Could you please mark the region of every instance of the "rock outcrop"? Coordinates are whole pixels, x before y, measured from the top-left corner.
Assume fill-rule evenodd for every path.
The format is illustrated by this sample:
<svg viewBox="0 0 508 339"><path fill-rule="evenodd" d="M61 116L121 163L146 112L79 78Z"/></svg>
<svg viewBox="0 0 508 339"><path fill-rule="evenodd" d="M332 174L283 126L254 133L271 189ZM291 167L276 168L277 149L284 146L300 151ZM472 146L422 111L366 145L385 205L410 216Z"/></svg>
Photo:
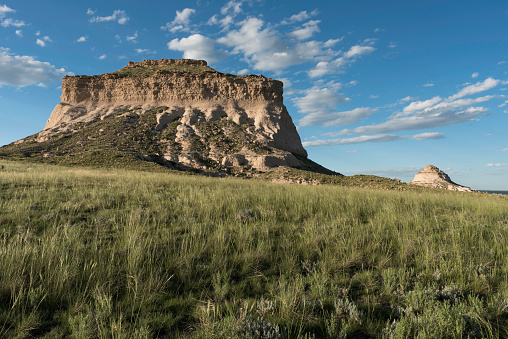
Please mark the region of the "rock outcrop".
<svg viewBox="0 0 508 339"><path fill-rule="evenodd" d="M473 192L474 190L468 187L465 187L457 184L452 181L447 174L435 166L431 165L426 165L423 170L415 174L415 179L409 183L412 184L427 187L444 189L458 191L469 192Z"/></svg>
<svg viewBox="0 0 508 339"><path fill-rule="evenodd" d="M61 101L53 110L43 131L33 136L21 140L16 143L36 142L40 144L41 154L64 155L69 158L77 153L99 148L111 148L121 152L137 155L140 159L165 165L203 170L224 170L228 169L266 171L278 166L286 166L308 169L315 164L307 159L307 154L290 116L283 102L283 82L257 75L239 76L217 72L208 66L204 60L182 60L164 59L131 62L119 71L93 76L67 76L63 79ZM60 142L58 148L56 141L64 138L67 142Z"/></svg>

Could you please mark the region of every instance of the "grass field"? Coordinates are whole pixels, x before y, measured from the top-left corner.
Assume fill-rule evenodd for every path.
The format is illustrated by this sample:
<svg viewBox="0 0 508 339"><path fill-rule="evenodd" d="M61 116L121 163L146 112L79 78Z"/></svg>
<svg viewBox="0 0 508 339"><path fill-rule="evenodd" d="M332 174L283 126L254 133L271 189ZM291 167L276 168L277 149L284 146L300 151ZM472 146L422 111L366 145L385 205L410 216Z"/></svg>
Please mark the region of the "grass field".
<svg viewBox="0 0 508 339"><path fill-rule="evenodd" d="M331 338L351 337L422 338L490 338L508 337L508 201L506 197L475 193L380 190L329 185L311 186L272 183L260 180L222 179L115 169L105 170L0 161L0 337L13 338Z"/></svg>

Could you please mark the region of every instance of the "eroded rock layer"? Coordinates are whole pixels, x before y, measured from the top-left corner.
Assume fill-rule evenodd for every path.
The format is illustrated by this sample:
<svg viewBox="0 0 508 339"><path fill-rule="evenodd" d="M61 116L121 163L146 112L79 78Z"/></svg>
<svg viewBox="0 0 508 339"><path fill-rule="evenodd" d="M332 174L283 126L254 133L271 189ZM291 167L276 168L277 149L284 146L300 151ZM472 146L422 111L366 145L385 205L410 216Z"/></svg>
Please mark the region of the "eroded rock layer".
<svg viewBox="0 0 508 339"><path fill-rule="evenodd" d="M119 71L95 76L67 76L63 79L61 101L54 109L43 131L19 142L36 141L40 143L47 143L78 132L83 130L103 120L104 127L97 129L77 146L97 144L90 141L103 140L110 147L135 154L143 160L156 160L202 170L236 168L265 171L278 166L308 167L307 155L293 122L283 103L283 84L279 81L256 75L239 76L217 72L201 60L180 60L165 59L131 62ZM141 132L144 136L144 147L139 146L139 137L130 136ZM111 130L115 130L115 137L111 138ZM123 139L134 140L129 144Z"/></svg>
<svg viewBox="0 0 508 339"><path fill-rule="evenodd" d="M447 174L435 166L431 165L426 165L423 170L415 174L414 180L410 183L415 185L427 187L444 189L458 191L470 192L475 191L470 188L459 185L453 182Z"/></svg>

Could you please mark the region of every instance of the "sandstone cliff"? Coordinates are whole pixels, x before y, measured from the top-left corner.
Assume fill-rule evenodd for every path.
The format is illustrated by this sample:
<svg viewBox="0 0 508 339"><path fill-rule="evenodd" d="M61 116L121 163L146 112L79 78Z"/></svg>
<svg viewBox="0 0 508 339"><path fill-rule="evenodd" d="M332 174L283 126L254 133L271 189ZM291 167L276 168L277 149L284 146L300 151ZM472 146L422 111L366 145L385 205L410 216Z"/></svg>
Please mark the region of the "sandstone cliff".
<svg viewBox="0 0 508 339"><path fill-rule="evenodd" d="M131 62L119 71L93 76L67 76L63 79L61 101L53 110L43 131L33 136L21 140L16 143L38 143L40 147L34 147L46 157L61 156L70 157L93 150L109 149L134 155L143 160L153 161L163 165L202 170L244 170L266 171L278 166L287 166L313 170L316 164L307 159L307 153L303 147L300 138L283 102L283 85L280 81L256 75L239 76L217 72L201 60L180 60L165 59Z"/></svg>
<svg viewBox="0 0 508 339"><path fill-rule="evenodd" d="M427 187L444 189L458 191L469 192L473 192L472 188L462 186L457 184L452 181L446 173L440 170L436 166L430 165L426 165L423 170L415 174L415 178L410 184Z"/></svg>

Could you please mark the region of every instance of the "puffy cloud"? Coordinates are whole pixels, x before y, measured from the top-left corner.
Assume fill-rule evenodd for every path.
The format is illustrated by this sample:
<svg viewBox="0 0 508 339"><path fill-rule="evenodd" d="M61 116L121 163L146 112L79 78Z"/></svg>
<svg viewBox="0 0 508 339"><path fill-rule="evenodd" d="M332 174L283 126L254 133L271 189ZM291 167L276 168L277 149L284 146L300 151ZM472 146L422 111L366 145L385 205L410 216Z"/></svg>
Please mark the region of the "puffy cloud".
<svg viewBox="0 0 508 339"><path fill-rule="evenodd" d="M82 36L75 41L77 42L86 42L88 37L86 36Z"/></svg>
<svg viewBox="0 0 508 339"><path fill-rule="evenodd" d="M474 72L471 76L472 78L476 78L480 75L479 74L478 72Z"/></svg>
<svg viewBox="0 0 508 339"><path fill-rule="evenodd" d="M119 10L119 9L114 11L112 15L103 17L99 16L92 17L92 18L88 21L92 23L95 22L108 22L115 21L119 24L126 24L129 19L129 18L126 13L125 10ZM96 12L94 11L90 11L92 10L88 9L87 14L92 15Z"/></svg>
<svg viewBox="0 0 508 339"><path fill-rule="evenodd" d="M432 87L436 85L433 83L427 83L422 86L424 87Z"/></svg>
<svg viewBox="0 0 508 339"><path fill-rule="evenodd" d="M107 54L101 54L103 55L99 56L99 59L102 60L106 59L107 58Z"/></svg>
<svg viewBox="0 0 508 339"><path fill-rule="evenodd" d="M162 30L166 30L170 32L174 33L178 31L189 31L190 17L196 12L195 9L187 8L185 8L181 11L176 10L176 15L174 20L171 22L166 23L166 25L162 26L161 27Z"/></svg>
<svg viewBox="0 0 508 339"><path fill-rule="evenodd" d="M454 100L458 98L461 98L465 96L474 94L482 92L490 89L497 86L500 82L500 80L495 79L491 78L487 78L485 81L476 83L476 84L471 85L464 88L454 95L448 98L450 100Z"/></svg>
<svg viewBox="0 0 508 339"><path fill-rule="evenodd" d="M18 20L14 20L10 18L9 18L2 20L6 15L8 13L13 13L17 12L14 9L10 8L6 5L1 5L0 8L0 25L4 27L8 27L10 26L17 27L21 27L26 25L24 21Z"/></svg>
<svg viewBox="0 0 508 339"><path fill-rule="evenodd" d="M303 118L299 120L299 126L312 126L316 125L333 126L341 126L353 124L373 114L377 110L367 107L362 107L347 111L341 111L337 112L337 105L351 100L337 91L340 89L340 84L331 84L331 86L325 87L314 87L305 91L305 96L293 99L301 114L306 114Z"/></svg>
<svg viewBox="0 0 508 339"><path fill-rule="evenodd" d="M366 46L354 45L356 46L352 46L344 55L344 58L349 59L359 56L367 54L372 52L376 49L371 46Z"/></svg>
<svg viewBox="0 0 508 339"><path fill-rule="evenodd" d="M178 39L174 39L167 44L169 49L174 50L183 51L183 57L190 59L203 59L211 63L215 62L223 58L227 54L223 51L217 50L215 48L215 41L199 34L195 34L186 38Z"/></svg>
<svg viewBox="0 0 508 339"><path fill-rule="evenodd" d="M128 36L126 37L126 41L133 42L133 43L137 43L138 32L136 31L132 36Z"/></svg>
<svg viewBox="0 0 508 339"><path fill-rule="evenodd" d="M234 48L234 53L243 53L248 56L268 50L283 51L285 46L283 44L280 38L277 37L275 32L267 28L262 30L264 23L261 19L255 18L249 18L240 23L242 27L238 30L231 31L224 37L218 39L218 42L227 46Z"/></svg>
<svg viewBox="0 0 508 339"><path fill-rule="evenodd" d="M93 15L95 14L97 10L93 10L90 8L89 7L86 14L89 15Z"/></svg>
<svg viewBox="0 0 508 339"><path fill-rule="evenodd" d="M226 35L216 40L225 46L232 47L235 54L243 54L245 60L249 62L253 68L257 70L272 71L278 72L290 66L310 61L316 58L325 56L328 52L324 50L324 43L316 41L300 42L296 42L290 39L282 39L279 32L270 27L263 28L264 22L258 18L249 18L239 23L239 29L229 31Z"/></svg>
<svg viewBox="0 0 508 339"><path fill-rule="evenodd" d="M0 8L0 18L1 20L4 16L5 18L6 13L13 13L16 11L10 8L6 5L1 5Z"/></svg>
<svg viewBox="0 0 508 339"><path fill-rule="evenodd" d="M370 53L376 49L369 45L354 45L346 52L340 57L333 60L329 62L327 61L320 61L315 67L308 71L308 75L311 77L319 77L323 76L327 74L332 74L336 73L341 72L344 66L351 63L355 62L357 58ZM373 43L370 40L369 43Z"/></svg>
<svg viewBox="0 0 508 339"><path fill-rule="evenodd" d="M22 56L11 53L9 49L4 49L0 48L0 86L7 85L7 86L22 87L32 85L43 84L53 82L58 80L66 74L65 69L61 68L59 69L47 62L42 62L37 60L31 56Z"/></svg>
<svg viewBox="0 0 508 339"><path fill-rule="evenodd" d="M319 140L302 142L303 147L313 147L326 146L343 145L351 144L368 143L375 143L384 142L397 141L405 138L397 135L389 134L382 134L378 135L364 135L356 137L339 139Z"/></svg>
<svg viewBox="0 0 508 339"><path fill-rule="evenodd" d="M23 35L22 30L16 30L15 33L18 37L23 37Z"/></svg>
<svg viewBox="0 0 508 339"><path fill-rule="evenodd" d="M310 12L309 13L306 11L301 11L300 13L293 15L289 18L284 19L281 23L282 24L292 24L294 23L303 21L308 19L318 14L319 13L317 9Z"/></svg>
<svg viewBox="0 0 508 339"><path fill-rule="evenodd" d="M42 47L44 47L46 46L46 42L50 42L52 41L49 36L45 36L40 39L36 39L36 44ZM40 32L37 32L36 35L39 36L40 36Z"/></svg>
<svg viewBox="0 0 508 339"><path fill-rule="evenodd" d="M473 106L473 105L491 100L497 96L493 95L488 95L475 98L463 98L464 96L476 94L490 89L500 84L499 80L489 78L482 82L467 86L455 94L445 99L438 96L422 101L415 101L404 107L403 111L393 114L385 122L343 130L337 133L342 134L373 134L386 133L403 130L412 130L432 128L449 125L462 123L474 120L479 116L487 112L486 108ZM409 98L404 98L404 101L409 101Z"/></svg>
<svg viewBox="0 0 508 339"><path fill-rule="evenodd" d="M321 124L324 126L341 126L353 124L373 114L377 110L369 107L360 107L349 111L333 112L332 111L326 112L326 111L307 114L304 118L300 119L299 124L301 126L311 126Z"/></svg>
<svg viewBox="0 0 508 339"><path fill-rule="evenodd" d="M396 115L396 116L407 115L417 112L417 111L425 109L433 106L439 102L442 101L442 97L437 96L433 98L428 100L422 101L417 101L413 102L407 106L403 109L403 114Z"/></svg>
<svg viewBox="0 0 508 339"><path fill-rule="evenodd" d="M242 12L241 5L242 7L242 1L238 1L232 0L225 5L221 8L221 14L225 15L229 13L230 13L235 16Z"/></svg>
<svg viewBox="0 0 508 339"><path fill-rule="evenodd" d="M315 33L320 32L318 25L321 21L317 20L312 20L304 24L302 28L293 31L288 35L299 40L305 40L310 38Z"/></svg>
<svg viewBox="0 0 508 339"><path fill-rule="evenodd" d="M337 104L346 102L351 100L338 93L334 90L335 89L314 87L305 91L305 96L298 98L294 99L295 105L299 108L299 112L303 114L318 113L328 112L329 110L334 108Z"/></svg>
<svg viewBox="0 0 508 339"><path fill-rule="evenodd" d="M10 18L8 18L6 19L1 21L0 25L4 27L7 27L11 26L16 27L21 27L26 25L24 21L18 20L14 20Z"/></svg>
<svg viewBox="0 0 508 339"><path fill-rule="evenodd" d="M343 40L343 37L342 37L338 39L330 39L326 41L323 45L325 47L329 48L334 46L338 43Z"/></svg>

